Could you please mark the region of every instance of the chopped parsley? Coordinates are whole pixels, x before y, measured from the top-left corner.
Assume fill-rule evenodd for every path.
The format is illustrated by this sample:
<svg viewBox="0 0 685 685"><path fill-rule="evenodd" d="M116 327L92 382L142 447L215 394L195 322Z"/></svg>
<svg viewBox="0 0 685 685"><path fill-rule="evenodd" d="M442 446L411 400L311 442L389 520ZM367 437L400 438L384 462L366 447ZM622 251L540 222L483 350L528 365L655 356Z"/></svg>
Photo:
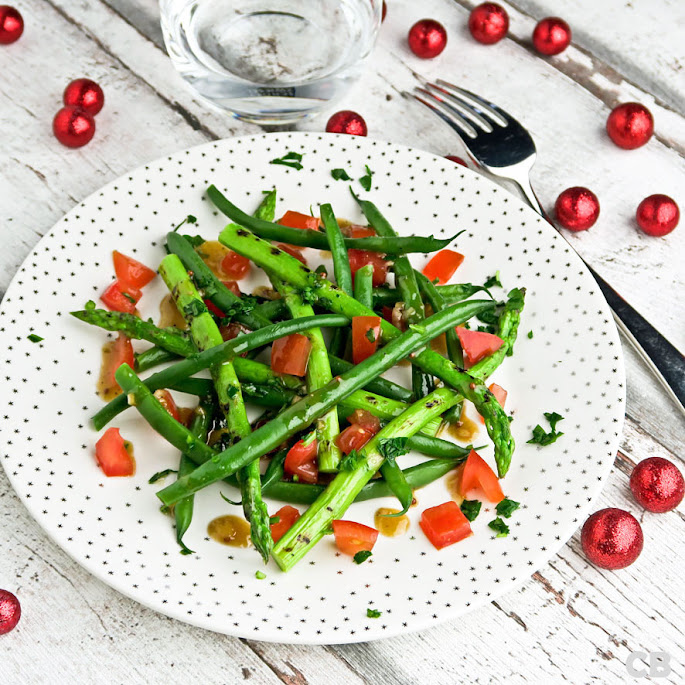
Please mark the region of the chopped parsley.
<svg viewBox="0 0 685 685"><path fill-rule="evenodd" d="M494 520L488 523L489 527L496 532L496 537L499 538L508 536L510 530L507 524L499 517Z"/></svg>
<svg viewBox="0 0 685 685"><path fill-rule="evenodd" d="M185 318L192 319L208 311L207 307L202 301L198 300L192 300L183 307L183 314Z"/></svg>
<svg viewBox="0 0 685 685"><path fill-rule="evenodd" d="M373 329L371 328L369 329L368 329L365 335L365 336L369 342L374 343L376 342L376 337Z"/></svg>
<svg viewBox="0 0 685 685"><path fill-rule="evenodd" d="M520 503L506 498L496 505L496 511L499 516L506 518L510 518L514 511L515 511L520 507Z"/></svg>
<svg viewBox="0 0 685 685"><path fill-rule="evenodd" d="M491 334L496 334L497 330L495 326L491 325L481 325L476 329L480 332L485 332Z"/></svg>
<svg viewBox="0 0 685 685"><path fill-rule="evenodd" d="M261 580L266 578L266 574L259 570L258 569L255 573L255 578Z"/></svg>
<svg viewBox="0 0 685 685"><path fill-rule="evenodd" d="M381 611L375 609L367 608L367 617L370 618L378 618L380 617L382 612L379 612Z"/></svg>
<svg viewBox="0 0 685 685"><path fill-rule="evenodd" d="M556 426L559 421L563 420L564 417L555 412L545 412L544 414L550 425L551 430L547 433L538 423L533 430L532 438L528 440L528 444L538 444L542 446L546 446L555 442L558 438L562 436L563 432L556 432Z"/></svg>
<svg viewBox="0 0 685 685"><path fill-rule="evenodd" d="M359 180L360 185L367 191L370 191L372 184L372 177L375 172L370 169L368 165L365 165L366 175L362 176Z"/></svg>
<svg viewBox="0 0 685 685"><path fill-rule="evenodd" d="M475 520L481 511L482 503L477 500L464 500L461 505L460 508L465 517L471 522Z"/></svg>
<svg viewBox="0 0 685 685"><path fill-rule="evenodd" d="M287 166L293 168L297 170L302 170L303 166L301 162L303 155L299 153L293 152L288 152L280 158L273 159L268 163Z"/></svg>
<svg viewBox="0 0 685 685"><path fill-rule="evenodd" d="M269 518L269 521L270 525L274 525L280 522L280 517L275 515Z"/></svg>
<svg viewBox="0 0 685 685"><path fill-rule="evenodd" d="M230 386L226 389L226 393L229 399L230 399L234 397L238 394L239 390L236 386Z"/></svg>
<svg viewBox="0 0 685 685"><path fill-rule="evenodd" d="M383 439L379 440L377 447L382 456L387 459L394 459L409 452L409 448L407 447L408 437L394 437L396 438Z"/></svg>
<svg viewBox="0 0 685 685"><path fill-rule="evenodd" d="M126 292L122 291L122 295L133 304L135 305L136 304L136 300L133 296Z"/></svg>
<svg viewBox="0 0 685 685"><path fill-rule="evenodd" d="M361 550L354 555L353 560L356 564L360 564L367 560L368 558L372 556L372 552L368 550Z"/></svg>
<svg viewBox="0 0 685 685"><path fill-rule="evenodd" d="M530 330L527 335L528 338L531 339L533 338L533 332L534 331Z"/></svg>
<svg viewBox="0 0 685 685"><path fill-rule="evenodd" d="M340 471L351 471L355 469L360 463L363 459L363 456L359 454L356 450L352 450L349 454L342 459L339 465Z"/></svg>
<svg viewBox="0 0 685 685"><path fill-rule="evenodd" d="M317 296L313 288L309 287L306 287L299 292L303 302L310 305L316 304L318 300Z"/></svg>
<svg viewBox="0 0 685 685"><path fill-rule="evenodd" d="M29 334L31 335L27 336L28 340L32 342L33 343L38 343L44 340L45 339L35 334Z"/></svg>
<svg viewBox="0 0 685 685"><path fill-rule="evenodd" d="M337 168L332 170L331 171L331 175L335 180L339 180L348 181L352 180L345 170L341 168Z"/></svg>
<svg viewBox="0 0 685 685"><path fill-rule="evenodd" d="M205 242L206 242L202 236L198 235L190 236L192 235L183 235L182 237L187 240L194 249L200 246Z"/></svg>
<svg viewBox="0 0 685 685"><path fill-rule="evenodd" d="M177 471L173 469L168 468L168 469L163 470L156 473L151 476L148 481L149 484L153 484L163 479L167 476L173 473L177 473Z"/></svg>
<svg viewBox="0 0 685 685"><path fill-rule="evenodd" d="M219 493L222 499L228 503L235 506L240 506L242 503L242 501L235 502L227 497L222 493L221 492Z"/></svg>
<svg viewBox="0 0 685 685"><path fill-rule="evenodd" d="M500 280L500 272L498 269L494 275L487 279L484 284L484 288L488 289L494 287L502 287L502 284Z"/></svg>

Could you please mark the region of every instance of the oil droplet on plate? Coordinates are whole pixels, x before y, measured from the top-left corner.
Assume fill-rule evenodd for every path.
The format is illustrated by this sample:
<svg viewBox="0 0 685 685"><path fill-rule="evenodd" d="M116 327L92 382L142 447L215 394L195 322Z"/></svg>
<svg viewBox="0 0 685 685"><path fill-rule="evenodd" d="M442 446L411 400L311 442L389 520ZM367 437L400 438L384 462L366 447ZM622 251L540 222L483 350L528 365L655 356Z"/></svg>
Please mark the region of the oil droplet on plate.
<svg viewBox="0 0 685 685"><path fill-rule="evenodd" d="M464 407L461 414L460 419L457 423L448 425L445 429L450 436L457 440L464 442L472 442L473 438L478 434L480 429L477 423L475 422L466 415Z"/></svg>
<svg viewBox="0 0 685 685"><path fill-rule="evenodd" d="M445 479L445 484L452 500L453 500L460 506L464 499L460 492L461 474L463 469L459 468L450 472Z"/></svg>
<svg viewBox="0 0 685 685"><path fill-rule="evenodd" d="M404 534L409 530L410 522L408 516L404 515L397 517L391 517L388 515L399 513L400 510L391 508L382 507L375 512L374 519L374 525L381 534L387 537L396 537Z"/></svg>
<svg viewBox="0 0 685 685"><path fill-rule="evenodd" d="M231 515L224 515L214 519L208 524L207 531L209 536L216 541L225 545L245 548L250 546L250 525L243 519L237 516Z"/></svg>

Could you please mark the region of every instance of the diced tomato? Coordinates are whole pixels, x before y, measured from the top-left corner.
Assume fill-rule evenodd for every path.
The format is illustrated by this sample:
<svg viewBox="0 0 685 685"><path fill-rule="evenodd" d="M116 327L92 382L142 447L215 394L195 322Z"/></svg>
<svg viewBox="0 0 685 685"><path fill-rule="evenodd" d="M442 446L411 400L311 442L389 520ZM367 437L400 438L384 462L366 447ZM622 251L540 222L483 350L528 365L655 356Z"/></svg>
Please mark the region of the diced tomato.
<svg viewBox="0 0 685 685"><path fill-rule="evenodd" d="M446 249L440 251L434 255L424 268L422 272L431 282L438 280L438 285L443 285L447 283L464 260L464 256L457 252Z"/></svg>
<svg viewBox="0 0 685 685"><path fill-rule="evenodd" d="M113 253L113 260L115 273L117 279L125 290L131 289L135 290L139 290L148 284L156 275L153 270L134 259L115 250Z"/></svg>
<svg viewBox="0 0 685 685"><path fill-rule="evenodd" d="M130 446L121 436L118 428L110 427L100 438L97 442L95 448L96 458L98 463L105 475L109 477L120 476L132 476L135 472L135 462L132 456L127 449L127 444Z"/></svg>
<svg viewBox="0 0 685 685"><path fill-rule="evenodd" d="M180 421L180 416L178 408L170 392L165 389L159 389L154 392L154 395L160 403L166 410L176 421Z"/></svg>
<svg viewBox="0 0 685 685"><path fill-rule="evenodd" d="M272 343L271 360L271 367L274 372L289 374L302 377L305 376L311 347L311 342L305 335L296 333L276 340Z"/></svg>
<svg viewBox="0 0 685 685"><path fill-rule="evenodd" d="M132 340L119 331L117 339L115 341L110 354L107 359L108 365L107 371L111 388L119 388L115 378L115 372L122 364L127 363L132 369L134 366L134 353L131 341Z"/></svg>
<svg viewBox="0 0 685 685"><path fill-rule="evenodd" d="M316 461L317 453L317 439L312 439L308 444L303 440L299 440L288 452L284 464L284 471L292 475L297 475L300 481L308 483L316 483L318 478L318 469Z"/></svg>
<svg viewBox="0 0 685 685"><path fill-rule="evenodd" d="M352 320L352 353L353 361L355 365L360 363L375 353L377 349L380 337L381 325L381 318L377 316L355 316Z"/></svg>
<svg viewBox="0 0 685 685"><path fill-rule="evenodd" d="M368 264L373 265L373 274L372 283L374 287L378 287L385 283L388 269L388 265L382 254L363 250L349 249L348 254L350 268L353 279L358 269Z"/></svg>
<svg viewBox="0 0 685 685"><path fill-rule="evenodd" d="M208 299L204 299L204 302L209 312L218 318L224 318L225 314Z"/></svg>
<svg viewBox="0 0 685 685"><path fill-rule="evenodd" d="M455 501L451 500L437 506L429 508L423 511L420 521L420 525L427 538L438 550L455 543L471 535L472 531L469 522Z"/></svg>
<svg viewBox="0 0 685 685"><path fill-rule="evenodd" d="M361 409L356 409L353 414L347 417L347 421L352 425L357 425L374 435L380 431L381 425L379 419L368 411Z"/></svg>
<svg viewBox="0 0 685 685"><path fill-rule="evenodd" d="M467 369L482 359L496 352L504 343L502 339L495 335L487 332L474 331L460 327L456 327L456 331L464 354L464 361Z"/></svg>
<svg viewBox="0 0 685 685"><path fill-rule="evenodd" d="M460 484L460 492L465 498L471 491L476 490L481 492L487 500L493 503L497 503L504 499L504 496L497 476L484 460L473 450L471 450L463 467Z"/></svg>
<svg viewBox="0 0 685 685"><path fill-rule="evenodd" d="M299 248L293 245L282 243L277 243L276 247L289 254L300 261L303 265L307 266L307 260L303 255Z"/></svg>
<svg viewBox="0 0 685 685"><path fill-rule="evenodd" d="M358 425L353 424L341 432L336 438L336 444L344 454L348 454L354 450L359 450L372 438L374 434Z"/></svg>
<svg viewBox="0 0 685 685"><path fill-rule="evenodd" d="M271 533L274 543L278 542L283 536L300 517L299 511L295 508L289 505L285 505L275 513L274 517L278 518L277 522L271 524Z"/></svg>
<svg viewBox="0 0 685 685"><path fill-rule="evenodd" d="M393 315L393 308L384 305L382 308L382 313L381 311L382 317L383 319L390 323L392 323Z"/></svg>
<svg viewBox="0 0 685 685"><path fill-rule="evenodd" d="M244 332L248 331L248 329L242 325L238 323L232 322L225 326L220 326L219 329L223 339L225 341L231 340L236 338Z"/></svg>
<svg viewBox="0 0 685 685"><path fill-rule="evenodd" d="M242 297L242 293L237 282L232 280L224 280L222 282L225 287L238 297Z"/></svg>
<svg viewBox="0 0 685 685"><path fill-rule="evenodd" d="M494 383L487 387L493 394L497 400L500 406L504 407L506 402L507 396L507 391L500 386ZM483 424L484 422L483 418L481 415L480 419Z"/></svg>
<svg viewBox="0 0 685 685"><path fill-rule="evenodd" d="M351 238L357 238L374 237L377 235L375 230L369 226L363 226L352 224L345 228L346 229L341 229L344 235Z"/></svg>
<svg viewBox="0 0 685 685"><path fill-rule="evenodd" d="M100 298L107 308L114 311L129 313L134 313L136 306L142 295L141 291L129 287L125 289L119 281L115 280L105 291Z"/></svg>
<svg viewBox="0 0 685 685"><path fill-rule="evenodd" d="M343 520L333 520L332 525L336 545L341 552L353 556L360 551L371 551L373 548L378 536L378 531L368 526L355 522Z"/></svg>
<svg viewBox="0 0 685 685"><path fill-rule="evenodd" d="M248 275L251 269L251 264L249 259L231 250L229 250L223 258L221 262L221 269L226 276L235 281L240 280Z"/></svg>
<svg viewBox="0 0 685 685"><path fill-rule="evenodd" d="M319 227L319 218L293 211L287 211L278 222L279 224L293 228L314 230L318 231Z"/></svg>

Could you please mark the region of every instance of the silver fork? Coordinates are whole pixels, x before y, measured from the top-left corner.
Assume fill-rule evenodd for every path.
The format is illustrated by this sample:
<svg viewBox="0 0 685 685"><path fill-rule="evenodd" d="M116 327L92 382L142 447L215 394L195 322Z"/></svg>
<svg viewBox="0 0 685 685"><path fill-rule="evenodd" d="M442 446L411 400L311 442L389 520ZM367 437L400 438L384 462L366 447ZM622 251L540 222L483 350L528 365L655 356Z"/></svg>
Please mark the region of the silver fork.
<svg viewBox="0 0 685 685"><path fill-rule="evenodd" d="M515 182L532 208L551 223L535 194L530 183L530 172L536 160L536 148L530 133L514 118L495 104L473 93L442 80L435 83L425 83L412 94L406 93L433 111L457 133L472 157L479 166L493 176ZM590 266L585 263L598 284L612 310L617 326L645 363L685 416L685 357L602 279Z"/></svg>

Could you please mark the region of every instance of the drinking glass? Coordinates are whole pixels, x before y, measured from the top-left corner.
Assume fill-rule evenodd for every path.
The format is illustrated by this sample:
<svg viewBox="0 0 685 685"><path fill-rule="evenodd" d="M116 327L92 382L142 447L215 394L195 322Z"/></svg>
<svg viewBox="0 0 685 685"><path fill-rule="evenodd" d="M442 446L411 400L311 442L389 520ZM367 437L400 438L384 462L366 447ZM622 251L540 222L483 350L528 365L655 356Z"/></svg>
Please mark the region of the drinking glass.
<svg viewBox="0 0 685 685"><path fill-rule="evenodd" d="M162 27L167 50L176 68L187 82L203 96L220 107L230 111L238 118L261 124L286 124L294 122L340 98L357 78L374 44L381 21L382 0L160 0Z"/></svg>

